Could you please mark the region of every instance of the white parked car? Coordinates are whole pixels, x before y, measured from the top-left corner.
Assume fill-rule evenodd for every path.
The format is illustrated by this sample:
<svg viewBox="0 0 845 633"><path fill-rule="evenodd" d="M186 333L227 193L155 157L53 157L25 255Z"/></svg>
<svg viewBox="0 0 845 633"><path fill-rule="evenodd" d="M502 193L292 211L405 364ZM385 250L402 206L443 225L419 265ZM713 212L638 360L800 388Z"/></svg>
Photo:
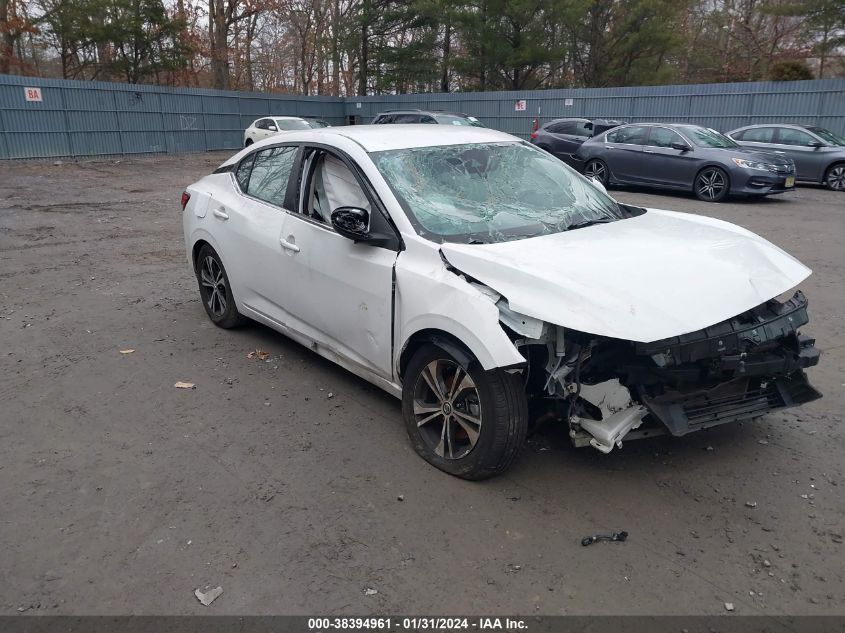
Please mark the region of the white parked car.
<svg viewBox="0 0 845 633"><path fill-rule="evenodd" d="M415 125L396 127L376 125L293 132L255 143L191 186L183 196L185 246L208 317L224 329L250 318L274 328L402 399L402 414L413 446L422 457L444 471L473 480L505 471L522 446L531 418L557 419L568 427L573 443L609 452L627 439L668 432L674 436L737 420L745 420L820 397L802 371L819 360L813 340L798 331L808 320L806 298L799 292L784 303L774 299L808 277L810 270L779 248L741 227L706 217L618 204L602 189L545 152L510 135L483 128Z"/></svg>
<svg viewBox="0 0 845 633"><path fill-rule="evenodd" d="M320 120L303 118L294 116L269 116L255 120L244 132L244 146L247 147L255 142L275 135L284 132L326 127L326 123Z"/></svg>

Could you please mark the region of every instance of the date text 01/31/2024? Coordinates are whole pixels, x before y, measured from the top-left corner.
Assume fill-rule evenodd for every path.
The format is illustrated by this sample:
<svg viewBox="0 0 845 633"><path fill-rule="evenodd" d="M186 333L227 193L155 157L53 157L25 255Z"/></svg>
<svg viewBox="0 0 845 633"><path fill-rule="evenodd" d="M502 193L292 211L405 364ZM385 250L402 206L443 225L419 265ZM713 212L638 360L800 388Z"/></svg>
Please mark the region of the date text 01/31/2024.
<svg viewBox="0 0 845 633"><path fill-rule="evenodd" d="M406 630L413 631L424 630L447 631L482 630L505 630L515 631L526 630L527 626L524 620L516 618L484 617L467 618L463 617L407 617L401 618L379 617L356 617L322 618L308 618L308 630L316 633L321 631L340 630L352 630L395 631Z"/></svg>

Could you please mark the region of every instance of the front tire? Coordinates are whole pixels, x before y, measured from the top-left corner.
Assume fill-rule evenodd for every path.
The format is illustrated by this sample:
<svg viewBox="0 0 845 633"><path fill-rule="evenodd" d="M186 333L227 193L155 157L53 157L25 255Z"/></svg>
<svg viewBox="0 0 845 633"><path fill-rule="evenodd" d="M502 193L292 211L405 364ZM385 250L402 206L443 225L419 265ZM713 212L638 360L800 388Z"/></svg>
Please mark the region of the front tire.
<svg viewBox="0 0 845 633"><path fill-rule="evenodd" d="M247 139L246 139L244 147L246 147L245 148L250 146L253 144L253 140L249 138Z"/></svg>
<svg viewBox="0 0 845 633"><path fill-rule="evenodd" d="M448 352L432 344L426 344L414 354L405 372L402 406L407 431L415 451L425 460L444 472L469 480L480 480L500 474L510 466L524 443L528 424L527 402L519 376L497 369L486 372L473 357L465 367Z"/></svg>
<svg viewBox="0 0 845 633"><path fill-rule="evenodd" d="M700 172L696 177L694 183L694 190L696 195L700 200L708 202L718 202L723 200L727 197L730 186L729 178L726 172L720 168L716 167L707 167Z"/></svg>
<svg viewBox="0 0 845 633"><path fill-rule="evenodd" d="M824 182L825 186L834 191L845 191L845 163L837 163L828 168L825 174Z"/></svg>
<svg viewBox="0 0 845 633"><path fill-rule="evenodd" d="M597 179L605 188L609 183L609 170L606 163L604 161L597 159L591 159L586 164L584 170L584 176L589 179Z"/></svg>
<svg viewBox="0 0 845 633"><path fill-rule="evenodd" d="M233 328L243 324L246 320L237 310L228 276L218 254L210 245L206 244L200 249L195 266L200 295L207 315L214 324L225 329Z"/></svg>

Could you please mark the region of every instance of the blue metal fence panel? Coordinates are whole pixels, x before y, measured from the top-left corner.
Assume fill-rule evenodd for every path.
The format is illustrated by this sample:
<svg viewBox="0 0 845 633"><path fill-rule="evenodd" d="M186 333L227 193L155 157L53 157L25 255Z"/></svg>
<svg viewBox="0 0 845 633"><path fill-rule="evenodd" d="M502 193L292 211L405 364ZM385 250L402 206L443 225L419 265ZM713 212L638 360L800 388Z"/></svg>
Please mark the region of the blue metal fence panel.
<svg viewBox="0 0 845 633"><path fill-rule="evenodd" d="M299 96L46 79L0 75L0 159L90 156L118 154L194 152L241 148L244 129L255 119L268 115L294 115L321 118L333 125L344 125L349 119L368 124L377 113L392 109L415 108L459 111L478 117L486 126L527 138L535 116L542 122L561 117L617 118L632 121L671 121L701 124L727 131L746 124L781 121L820 125L845 135L845 79L802 81L497 92L493 93L444 93L340 98ZM24 87L40 87L42 102L25 101ZM518 99L527 102L525 111L515 111Z"/></svg>

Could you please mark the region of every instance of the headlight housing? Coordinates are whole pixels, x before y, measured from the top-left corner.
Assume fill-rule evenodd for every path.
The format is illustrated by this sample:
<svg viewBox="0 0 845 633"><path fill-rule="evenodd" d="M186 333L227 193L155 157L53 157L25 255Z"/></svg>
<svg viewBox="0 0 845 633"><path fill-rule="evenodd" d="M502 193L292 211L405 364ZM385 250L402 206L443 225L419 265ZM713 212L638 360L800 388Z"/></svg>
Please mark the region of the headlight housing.
<svg viewBox="0 0 845 633"><path fill-rule="evenodd" d="M737 166L742 168L766 171L775 171L776 167L771 164L756 161L743 158L737 158L735 157L731 159Z"/></svg>

